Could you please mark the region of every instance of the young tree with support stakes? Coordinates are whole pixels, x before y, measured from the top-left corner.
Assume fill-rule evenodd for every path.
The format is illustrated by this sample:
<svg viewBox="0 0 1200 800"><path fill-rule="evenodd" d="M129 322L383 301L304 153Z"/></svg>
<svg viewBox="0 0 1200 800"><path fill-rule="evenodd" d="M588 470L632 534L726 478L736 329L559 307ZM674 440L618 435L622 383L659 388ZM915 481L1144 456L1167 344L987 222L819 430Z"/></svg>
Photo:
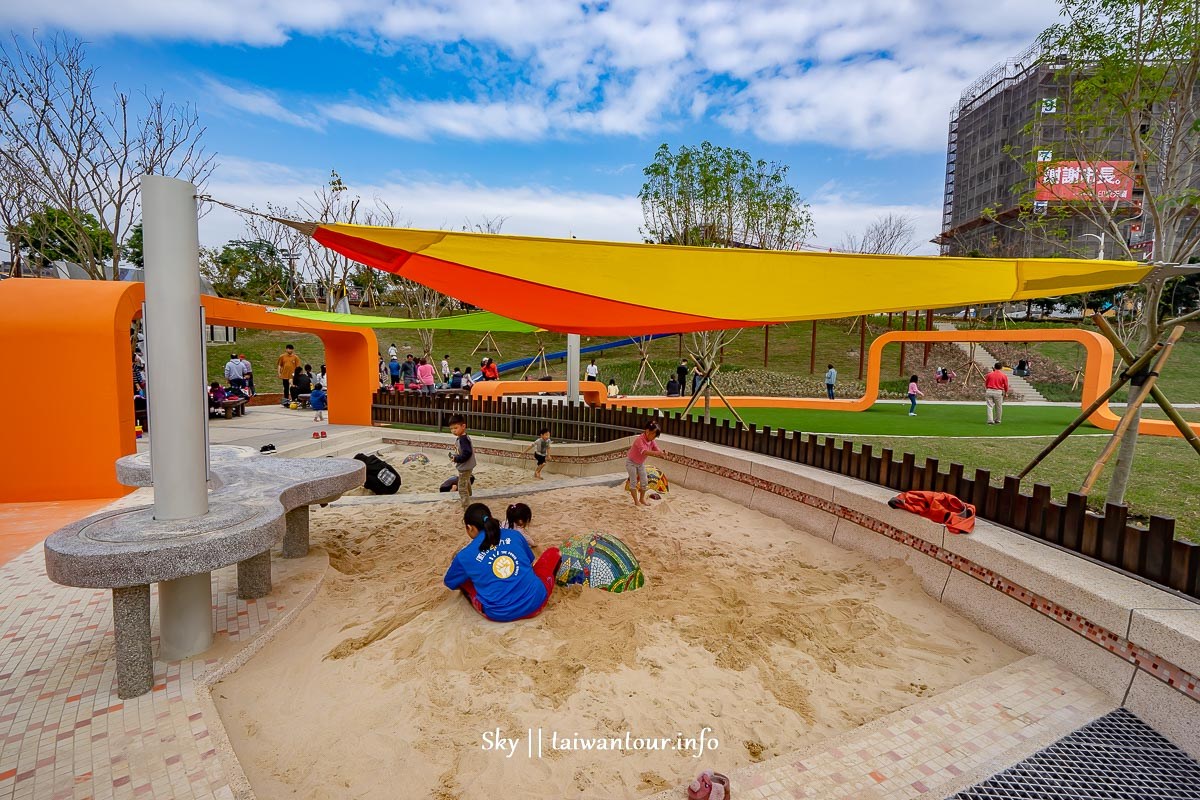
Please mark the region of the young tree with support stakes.
<svg viewBox="0 0 1200 800"><path fill-rule="evenodd" d="M743 150L717 146L706 141L697 147L682 146L674 153L666 143L659 147L651 164L644 168L645 181L639 193L644 217L643 236L651 243L703 247L736 247L778 250L798 249L814 230L810 207L787 179L788 166L753 158ZM702 383L705 419L709 419L713 383L722 347L736 337L740 331L709 331L693 334L690 354L704 376Z"/></svg>
<svg viewBox="0 0 1200 800"><path fill-rule="evenodd" d="M1153 241L1150 261L1163 266L1187 264L1200 250L1200 6L1192 0L1058 0L1063 21L1047 29L1039 39L1047 60L1056 67L1064 91L1045 121L1041 147L1053 153L1053 163L1078 162L1092 170L1093 180L1081 180L1069 203L1059 205L1091 221L1106 239L1113 257L1140 260L1129 243L1131 226L1137 221ZM1159 268L1142 285L1141 313L1132 336L1134 353L1143 353L1183 318L1164 319L1162 301L1166 287L1179 273ZM1123 504L1133 463L1141 407L1128 409L1130 434L1122 439L1106 501ZM1140 205L1111 197L1096 165L1124 155L1132 163L1134 192L1140 194ZM1046 184L1048 165L1031 161Z"/></svg>

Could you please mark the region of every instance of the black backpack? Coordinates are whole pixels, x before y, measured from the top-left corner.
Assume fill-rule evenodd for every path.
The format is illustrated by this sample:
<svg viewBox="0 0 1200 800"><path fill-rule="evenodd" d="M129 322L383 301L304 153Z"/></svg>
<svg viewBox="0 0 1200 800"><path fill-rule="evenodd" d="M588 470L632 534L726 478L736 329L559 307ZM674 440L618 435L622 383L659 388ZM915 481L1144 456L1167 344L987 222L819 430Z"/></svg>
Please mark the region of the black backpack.
<svg viewBox="0 0 1200 800"><path fill-rule="evenodd" d="M395 494L401 486L401 478L387 462L375 455L370 455L359 453L353 457L366 465L366 477L364 483L365 488L377 495L386 495Z"/></svg>

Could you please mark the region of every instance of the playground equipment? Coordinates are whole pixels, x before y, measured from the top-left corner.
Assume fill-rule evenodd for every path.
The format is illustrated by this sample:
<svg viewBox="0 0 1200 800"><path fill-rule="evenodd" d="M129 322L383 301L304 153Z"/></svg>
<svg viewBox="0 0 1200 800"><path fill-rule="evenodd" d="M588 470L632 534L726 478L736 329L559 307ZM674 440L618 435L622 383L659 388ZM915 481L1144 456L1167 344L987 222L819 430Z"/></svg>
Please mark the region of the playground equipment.
<svg viewBox="0 0 1200 800"><path fill-rule="evenodd" d="M89 363L87 387L41 391L27 399L21 413L0 416L0 435L10 453L21 453L21 459L7 459L0 467L0 502L117 497L130 491L116 480L112 465L117 459L136 451L130 322L141 317L146 285L133 282L14 279L0 282L0 351L19 354L42 367L47 375L71 375L83 353ZM371 396L377 389L377 341L372 330L268 313L267 307L204 295L200 299L206 324L312 333L322 340L329 372L338 389L328 412L330 424L369 425ZM63 454L70 454L72 469L68 480L46 480L61 472ZM149 353L151 381L161 354ZM157 417L151 429L153 438L161 431ZM273 366L263 365L262 375L273 374ZM191 327L180 326L190 337Z"/></svg>

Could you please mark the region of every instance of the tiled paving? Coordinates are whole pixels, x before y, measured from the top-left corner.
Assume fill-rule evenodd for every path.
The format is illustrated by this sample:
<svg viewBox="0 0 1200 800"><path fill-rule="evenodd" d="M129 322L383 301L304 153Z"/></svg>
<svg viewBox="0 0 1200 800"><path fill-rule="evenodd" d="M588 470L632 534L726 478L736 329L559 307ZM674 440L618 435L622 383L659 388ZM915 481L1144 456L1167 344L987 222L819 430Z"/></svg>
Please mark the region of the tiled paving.
<svg viewBox="0 0 1200 800"><path fill-rule="evenodd" d="M218 656L227 659L280 620L286 611L303 604L317 587L326 563L324 554L316 553L305 559L274 561L276 590L264 600L243 601L236 599L236 567L213 573L216 643L204 658L155 664L155 684L151 693L123 702L116 697L110 592L55 586L45 576L41 547L35 547L0 568L0 798L48 800L71 798L234 798L230 777L217 753L224 734L217 721L214 732L198 692L201 676L218 664Z"/></svg>
<svg viewBox="0 0 1200 800"><path fill-rule="evenodd" d="M734 796L748 800L795 800L805 798L870 800L888 798L942 798L969 783L1014 763L1112 709L1114 704L1098 691L1044 657L1033 656L816 746L800 755L786 756L729 774ZM680 796L677 790L656 796L662 800Z"/></svg>

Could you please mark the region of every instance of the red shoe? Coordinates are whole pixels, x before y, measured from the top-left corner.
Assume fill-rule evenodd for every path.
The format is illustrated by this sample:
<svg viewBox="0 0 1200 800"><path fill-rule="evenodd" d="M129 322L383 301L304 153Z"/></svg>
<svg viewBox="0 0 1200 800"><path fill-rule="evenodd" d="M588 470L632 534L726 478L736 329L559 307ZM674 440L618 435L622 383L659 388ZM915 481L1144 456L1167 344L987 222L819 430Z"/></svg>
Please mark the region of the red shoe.
<svg viewBox="0 0 1200 800"><path fill-rule="evenodd" d="M312 434L312 438L316 439L320 439L320 435L318 432L314 431Z"/></svg>
<svg viewBox="0 0 1200 800"><path fill-rule="evenodd" d="M321 432L320 430L320 438L325 439L323 438L327 438L327 435L326 431L322 430Z"/></svg>

